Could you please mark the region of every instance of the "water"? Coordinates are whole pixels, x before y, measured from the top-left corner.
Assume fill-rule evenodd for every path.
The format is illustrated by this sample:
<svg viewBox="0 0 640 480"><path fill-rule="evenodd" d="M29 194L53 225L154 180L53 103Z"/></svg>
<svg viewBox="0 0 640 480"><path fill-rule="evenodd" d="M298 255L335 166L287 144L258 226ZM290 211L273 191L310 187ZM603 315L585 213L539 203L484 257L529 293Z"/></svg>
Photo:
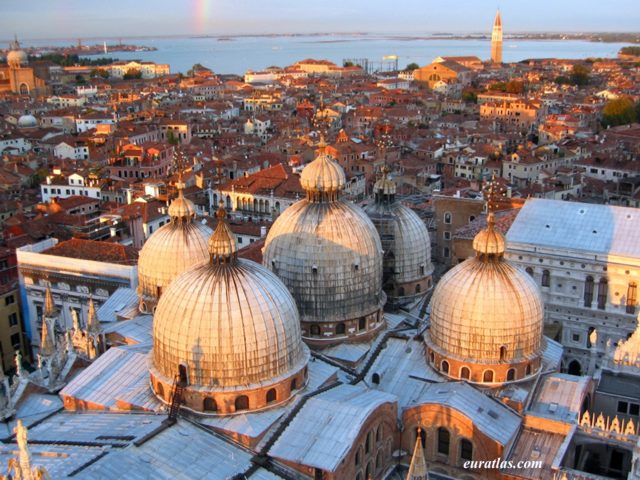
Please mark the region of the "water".
<svg viewBox="0 0 640 480"><path fill-rule="evenodd" d="M490 55L490 40L466 40L410 38L367 35L363 36L330 36L231 37L230 41L216 38L152 38L124 40L124 43L133 43L158 48L155 52L109 52L108 56L124 59L137 59L159 63L169 63L172 72L185 72L198 62L218 73L230 73L243 74L247 69L260 70L272 65L285 66L306 58L327 59L341 65L344 58L367 58L374 61L380 61L384 55L398 55L400 69L413 62L422 66L430 63L438 56L474 55L486 60ZM546 41L520 40L506 40L504 44L503 57L505 62L514 62L530 58L564 58L615 57L620 48L627 45L622 43L601 43L573 40L550 40ZM25 41L24 46L38 46L48 44L67 45L71 42ZM85 44L102 42L85 40Z"/></svg>

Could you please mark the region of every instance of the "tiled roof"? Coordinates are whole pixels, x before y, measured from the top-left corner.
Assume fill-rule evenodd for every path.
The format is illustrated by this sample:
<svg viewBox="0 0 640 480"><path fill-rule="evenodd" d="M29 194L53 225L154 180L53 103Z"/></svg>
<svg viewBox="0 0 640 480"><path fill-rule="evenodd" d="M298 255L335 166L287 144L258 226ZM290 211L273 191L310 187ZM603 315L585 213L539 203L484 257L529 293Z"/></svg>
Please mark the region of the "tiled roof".
<svg viewBox="0 0 640 480"><path fill-rule="evenodd" d="M44 254L80 259L127 265L137 264L138 252L135 248L112 243L74 238L70 240L62 242L51 248L42 252Z"/></svg>

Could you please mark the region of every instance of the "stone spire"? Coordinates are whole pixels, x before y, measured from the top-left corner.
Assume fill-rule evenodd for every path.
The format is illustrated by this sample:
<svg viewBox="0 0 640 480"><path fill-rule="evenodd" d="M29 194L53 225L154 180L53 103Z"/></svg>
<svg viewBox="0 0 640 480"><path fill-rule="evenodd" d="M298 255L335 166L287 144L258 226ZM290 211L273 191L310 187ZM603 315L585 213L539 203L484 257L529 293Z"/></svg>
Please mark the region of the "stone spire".
<svg viewBox="0 0 640 480"><path fill-rule="evenodd" d="M95 306L92 297L90 297L89 301L87 321L87 331L89 335L94 336L101 334L101 327L97 317Z"/></svg>
<svg viewBox="0 0 640 480"><path fill-rule="evenodd" d="M46 317L44 317L42 323L41 337L40 348L40 355L44 358L50 357L55 351L55 346L52 335L50 331L49 323Z"/></svg>
<svg viewBox="0 0 640 480"><path fill-rule="evenodd" d="M211 264L235 263L237 256L237 245L234 234L230 229L226 222L226 212L224 208L224 203L220 201L218 210L216 214L218 221L216 228L209 240L208 245Z"/></svg>
<svg viewBox="0 0 640 480"><path fill-rule="evenodd" d="M421 428L417 428L417 436L413 454L409 470L407 475L406 480L428 480L428 474L423 448L421 436Z"/></svg>
<svg viewBox="0 0 640 480"><path fill-rule="evenodd" d="M52 295L50 285L47 285L45 292L44 313L43 311L44 317L52 318L56 315L57 311L55 305Z"/></svg>
<svg viewBox="0 0 640 480"><path fill-rule="evenodd" d="M498 64L502 63L503 41L503 36L502 23L501 18L500 11L498 10L495 18L492 32L491 51L491 58L492 62Z"/></svg>

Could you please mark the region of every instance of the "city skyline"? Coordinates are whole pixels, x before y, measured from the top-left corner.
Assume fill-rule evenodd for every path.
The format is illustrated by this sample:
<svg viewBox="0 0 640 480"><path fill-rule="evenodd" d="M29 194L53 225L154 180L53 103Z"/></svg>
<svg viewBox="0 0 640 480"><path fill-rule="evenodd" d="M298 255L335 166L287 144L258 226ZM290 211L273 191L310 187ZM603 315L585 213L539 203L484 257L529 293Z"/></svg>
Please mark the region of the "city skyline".
<svg viewBox="0 0 640 480"><path fill-rule="evenodd" d="M293 5L283 0L264 2L250 0L234 3L227 0L188 0L182 9L175 11L175 5L165 0L154 1L144 0L132 4L117 0L111 3L112 7L107 13L78 0L65 0L55 3L35 0L26 4L13 0L4 3L0 28L8 38L14 33L24 40L50 39L186 35L243 35L360 32L392 34L459 33L486 32L492 21L496 8L500 8L505 19L505 33L524 32L622 32L635 31L640 23L640 7L632 0L620 0L604 5L600 2L569 0L560 4L545 0L537 2L535 12L517 2L461 1L454 10L449 5L411 0L404 2L401 9L387 2L367 2L356 0L346 5L335 0L321 3L303 2ZM143 24L151 10L154 14L152 23Z"/></svg>

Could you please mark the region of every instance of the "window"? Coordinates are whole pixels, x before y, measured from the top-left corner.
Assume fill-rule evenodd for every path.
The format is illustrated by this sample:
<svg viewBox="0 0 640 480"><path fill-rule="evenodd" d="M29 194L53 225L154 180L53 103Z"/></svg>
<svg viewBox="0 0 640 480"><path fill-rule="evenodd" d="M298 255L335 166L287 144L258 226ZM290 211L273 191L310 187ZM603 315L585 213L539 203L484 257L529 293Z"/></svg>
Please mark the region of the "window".
<svg viewBox="0 0 640 480"><path fill-rule="evenodd" d="M441 364L441 370L446 374L448 374L449 370L449 363L445 360L443 360Z"/></svg>
<svg viewBox="0 0 640 480"><path fill-rule="evenodd" d="M617 410L618 413L626 414L628 410L628 403L623 401L618 401Z"/></svg>
<svg viewBox="0 0 640 480"><path fill-rule="evenodd" d="M366 327L366 319L365 317L361 317L358 322L358 329L360 330L364 330Z"/></svg>
<svg viewBox="0 0 640 480"><path fill-rule="evenodd" d="M580 334L578 334L574 333L572 336L572 341L578 343L580 343Z"/></svg>
<svg viewBox="0 0 640 480"><path fill-rule="evenodd" d="M473 445L470 441L466 439L462 439L460 445L460 456L462 460L472 460L473 452Z"/></svg>
<svg viewBox="0 0 640 480"><path fill-rule="evenodd" d="M203 410L206 411L217 411L217 405L214 399L212 398L205 398L203 404Z"/></svg>
<svg viewBox="0 0 640 480"><path fill-rule="evenodd" d="M450 433L446 428L440 427L437 432L437 451L439 454L448 455L450 446Z"/></svg>
<svg viewBox="0 0 640 480"><path fill-rule="evenodd" d="M447 224L451 224L452 222L452 214L449 212L445 212L444 215L444 223Z"/></svg>
<svg viewBox="0 0 640 480"><path fill-rule="evenodd" d="M268 404L276 401L276 390L272 388L267 393L266 397L266 401Z"/></svg>
<svg viewBox="0 0 640 480"><path fill-rule="evenodd" d="M380 375L378 373L374 373L372 376L372 383L378 385L380 382Z"/></svg>
<svg viewBox="0 0 640 480"><path fill-rule="evenodd" d="M491 370L486 370L483 375L483 382L488 383L492 383L493 381L494 376L494 372Z"/></svg>
<svg viewBox="0 0 640 480"><path fill-rule="evenodd" d="M606 278L601 278L599 283L598 294L598 309L604 310L606 306L607 300L608 282Z"/></svg>
<svg viewBox="0 0 640 480"><path fill-rule="evenodd" d="M242 395L238 397L237 397L235 401L235 409L236 411L247 410L249 407L249 400L247 396L246 395Z"/></svg>
<svg viewBox="0 0 640 480"><path fill-rule="evenodd" d="M311 325L310 330L310 334L313 336L320 336L320 328L318 325L314 324L315 325Z"/></svg>
<svg viewBox="0 0 640 480"><path fill-rule="evenodd" d="M20 348L20 334L18 333L11 335L10 340L11 344L15 350Z"/></svg>
<svg viewBox="0 0 640 480"><path fill-rule="evenodd" d="M9 295L5 297L5 305L10 305L16 302L15 301L14 295Z"/></svg>
<svg viewBox="0 0 640 480"><path fill-rule="evenodd" d="M630 403L629 408L629 415L638 416L640 413L640 405L638 404Z"/></svg>
<svg viewBox="0 0 640 480"><path fill-rule="evenodd" d="M593 299L594 287L594 280L592 276L588 276L585 281L584 298L584 307L591 307Z"/></svg>
<svg viewBox="0 0 640 480"><path fill-rule="evenodd" d="M451 232L445 231L444 233L443 231L443 236L444 240L450 240L451 238Z"/></svg>
<svg viewBox="0 0 640 480"><path fill-rule="evenodd" d="M463 379L467 379L467 381L470 377L470 371L468 367L462 367L460 371L460 378Z"/></svg>
<svg viewBox="0 0 640 480"><path fill-rule="evenodd" d="M631 282L628 286L627 292L626 307L626 313L634 314L637 301L637 286L636 282Z"/></svg>
<svg viewBox="0 0 640 480"><path fill-rule="evenodd" d="M549 270L545 270L547 269L543 270L541 285L544 287L549 287L550 285L550 274Z"/></svg>
<svg viewBox="0 0 640 480"><path fill-rule="evenodd" d="M343 322L336 324L336 334L339 335L345 334L346 330L346 328L345 323L341 323Z"/></svg>
<svg viewBox="0 0 640 480"><path fill-rule="evenodd" d="M450 256L450 249L448 247L444 247L443 250L443 255L445 258L449 258Z"/></svg>
<svg viewBox="0 0 640 480"><path fill-rule="evenodd" d="M527 267L526 269L526 273L528 273L532 278L534 275L534 273L532 268L531 267Z"/></svg>
<svg viewBox="0 0 640 480"><path fill-rule="evenodd" d="M291 382L290 387L291 392L292 392L298 389L297 383L297 379L295 378L293 378Z"/></svg>
<svg viewBox="0 0 640 480"><path fill-rule="evenodd" d="M18 318L17 313L11 313L8 318L10 327L11 326L14 326L18 324Z"/></svg>
<svg viewBox="0 0 640 480"><path fill-rule="evenodd" d="M503 362L506 360L507 356L507 347L503 345L503 346L500 347L500 361Z"/></svg>
<svg viewBox="0 0 640 480"><path fill-rule="evenodd" d="M515 378L515 369L512 368L507 371L507 381L513 381Z"/></svg>

